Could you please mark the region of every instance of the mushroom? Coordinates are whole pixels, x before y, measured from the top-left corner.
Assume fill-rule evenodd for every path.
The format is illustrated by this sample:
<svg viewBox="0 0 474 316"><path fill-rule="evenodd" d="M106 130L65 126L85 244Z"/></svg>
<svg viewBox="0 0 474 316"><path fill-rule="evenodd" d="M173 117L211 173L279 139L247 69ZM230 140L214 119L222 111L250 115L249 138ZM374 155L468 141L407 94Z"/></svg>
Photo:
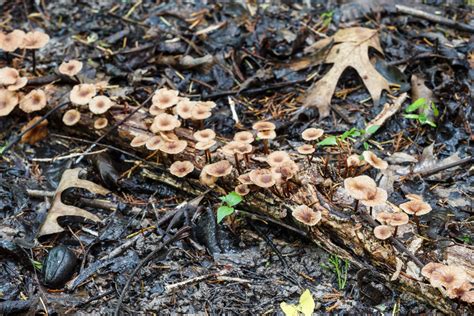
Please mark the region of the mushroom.
<svg viewBox="0 0 474 316"><path fill-rule="evenodd" d="M297 148L298 153L302 154L303 155L307 155L308 161L310 163L311 163L313 155L315 151L315 147L312 145L308 144L304 144L298 147Z"/></svg>
<svg viewBox="0 0 474 316"><path fill-rule="evenodd" d="M321 220L322 216L322 215L320 211L315 211L311 208L306 205L300 205L298 206L292 210L292 215L295 219L304 224L311 227L315 225Z"/></svg>
<svg viewBox="0 0 474 316"><path fill-rule="evenodd" d="M81 114L78 110L74 109L69 109L71 110L66 111L62 119L63 123L68 126L72 126L79 122L80 118L81 118Z"/></svg>
<svg viewBox="0 0 474 316"><path fill-rule="evenodd" d="M16 91L22 88L27 85L28 79L25 77L18 77L15 83L13 84L8 86L7 89L10 91Z"/></svg>
<svg viewBox="0 0 474 316"><path fill-rule="evenodd" d="M18 103L18 96L13 92L6 89L1 89L0 87L0 117L3 116L7 116L15 107Z"/></svg>
<svg viewBox="0 0 474 316"><path fill-rule="evenodd" d="M163 140L161 136L156 135L149 138L148 139L145 144L145 147L149 150L159 150L160 146L160 144Z"/></svg>
<svg viewBox="0 0 474 316"><path fill-rule="evenodd" d="M81 71L83 67L83 63L77 60L73 59L66 62L62 62L58 69L59 73L70 77L74 77Z"/></svg>
<svg viewBox="0 0 474 316"><path fill-rule="evenodd" d="M388 168L388 163L385 161L377 157L373 152L369 151L365 151L361 154L364 158L364 159L368 164L377 169L384 170Z"/></svg>
<svg viewBox="0 0 474 316"><path fill-rule="evenodd" d="M427 264L422 268L421 273L423 276L429 279L432 277L433 272L434 272L438 269L445 266L446 265L439 263L431 262Z"/></svg>
<svg viewBox="0 0 474 316"><path fill-rule="evenodd" d="M130 144L131 147L139 147L144 146L150 137L149 135L145 134L137 134L132 140Z"/></svg>
<svg viewBox="0 0 474 316"><path fill-rule="evenodd" d="M11 85L15 84L20 77L19 73L16 69L9 67L2 67L4 68L0 68L0 85Z"/></svg>
<svg viewBox="0 0 474 316"><path fill-rule="evenodd" d="M102 114L106 112L112 107L113 103L107 96L97 96L93 98L92 98L89 103L89 109L92 113L97 114Z"/></svg>
<svg viewBox="0 0 474 316"><path fill-rule="evenodd" d="M257 137L263 140L264 148L264 152L265 154L269 154L269 140L276 138L276 132L273 130L262 130L257 133Z"/></svg>
<svg viewBox="0 0 474 316"><path fill-rule="evenodd" d="M94 128L98 130L105 128L108 124L108 122L107 118L103 117L99 118L97 118L94 122Z"/></svg>
<svg viewBox="0 0 474 316"><path fill-rule="evenodd" d="M373 192L378 188L374 180L367 175L360 176L348 178L344 180L344 187L350 196L357 200L361 200L367 197L367 193Z"/></svg>
<svg viewBox="0 0 474 316"><path fill-rule="evenodd" d="M232 171L232 165L226 160L220 160L220 161L210 164L206 165L206 172L210 175L217 178L222 177L229 175Z"/></svg>
<svg viewBox="0 0 474 316"><path fill-rule="evenodd" d="M242 184L253 184L253 182L250 177L250 173L245 173L238 176L238 181Z"/></svg>
<svg viewBox="0 0 474 316"><path fill-rule="evenodd" d="M216 103L212 101L200 101L196 103L196 105L207 108L210 111L214 108L216 107Z"/></svg>
<svg viewBox="0 0 474 316"><path fill-rule="evenodd" d="M174 90L170 90L166 88L162 88L156 91L155 91L154 95L152 99L152 106L150 109L150 113L153 115L151 108L158 109L166 109L171 107L175 105L179 102L180 98L178 97L179 91Z"/></svg>
<svg viewBox="0 0 474 316"><path fill-rule="evenodd" d="M192 120L200 121L199 122L199 127L203 129L204 124L203 121L208 118L212 115L211 111L209 107L202 104L198 104L196 105L195 105L192 111Z"/></svg>
<svg viewBox="0 0 474 316"><path fill-rule="evenodd" d="M324 133L324 130L316 128L309 128L305 130L304 130L302 134L302 138L307 141L312 141L316 140L321 137Z"/></svg>
<svg viewBox="0 0 474 316"><path fill-rule="evenodd" d="M432 209L430 205L422 200L414 199L399 205L400 208L406 213L412 215L417 227L418 233L421 233L420 225L419 220L419 216L424 215L430 212L431 212Z"/></svg>
<svg viewBox="0 0 474 316"><path fill-rule="evenodd" d="M174 140L172 141L164 141L160 142L159 146L159 150L165 153L170 155L174 155L178 154L182 152L186 149L188 143L184 140Z"/></svg>
<svg viewBox="0 0 474 316"><path fill-rule="evenodd" d="M195 148L198 150L204 150L205 152L206 163L211 163L211 154L209 149L216 144L216 141L212 139L206 142L198 142L195 144Z"/></svg>
<svg viewBox="0 0 474 316"><path fill-rule="evenodd" d="M390 226L386 225L379 225L374 228L374 234L376 238L381 240L385 240L389 238L393 235L394 231L394 228Z"/></svg>
<svg viewBox="0 0 474 316"><path fill-rule="evenodd" d="M276 128L275 124L267 121L257 121L259 122L254 123L252 127L252 129L257 131L258 132L268 130L275 130Z"/></svg>
<svg viewBox="0 0 474 316"><path fill-rule="evenodd" d="M241 196L243 196L247 195L250 191L250 189L247 184L240 184L235 187L235 192Z"/></svg>
<svg viewBox="0 0 474 316"><path fill-rule="evenodd" d="M79 84L74 86L70 93L70 101L75 104L80 105L85 105L90 102L92 98L96 95L96 88L94 84Z"/></svg>
<svg viewBox="0 0 474 316"><path fill-rule="evenodd" d="M252 145L248 143L236 142L237 143L233 146L234 154L234 158L238 159L238 156L239 154L244 156L247 163L248 164L250 164L249 154L252 152L253 148L253 146Z"/></svg>
<svg viewBox="0 0 474 316"><path fill-rule="evenodd" d="M234 136L233 140L238 142L251 144L254 140L253 134L251 132L247 131L240 131L242 132L237 132Z"/></svg>
<svg viewBox="0 0 474 316"><path fill-rule="evenodd" d="M384 212L379 212L376 216L376 220L380 222L382 224L388 224L392 218L392 214L394 213Z"/></svg>
<svg viewBox="0 0 474 316"><path fill-rule="evenodd" d="M43 90L37 89L38 90L33 90L29 93L20 101L20 105L19 106L24 112L29 113L41 110L42 109L46 106L47 102L46 94Z"/></svg>
<svg viewBox="0 0 474 316"><path fill-rule="evenodd" d="M287 162L291 160L291 159L287 152L285 151L275 151L273 152L267 156L266 161L271 167L277 167L282 165Z"/></svg>
<svg viewBox="0 0 474 316"><path fill-rule="evenodd" d="M397 235L398 227L404 225L408 223L409 219L407 214L400 212L396 213L392 213L389 222L388 222L390 225L395 227L394 236L396 237Z"/></svg>
<svg viewBox="0 0 474 316"><path fill-rule="evenodd" d="M164 131L171 131L180 126L181 124L179 120L175 117L172 115L165 113L161 113L155 117L150 129L153 133L156 133Z"/></svg>
<svg viewBox="0 0 474 316"><path fill-rule="evenodd" d="M175 108L175 113L183 119L188 119L192 118L193 109L194 109L196 102L190 100L186 98L182 98L178 103ZM150 109L150 114L151 112L151 107Z"/></svg>
<svg viewBox="0 0 474 316"><path fill-rule="evenodd" d="M207 173L207 167L210 165L206 165L202 170L199 177L201 185L202 184L208 186L213 186L217 180L218 178L211 175Z"/></svg>
<svg viewBox="0 0 474 316"><path fill-rule="evenodd" d="M456 298L460 298L461 300L471 304L474 303L474 290L473 292L474 287L469 281L465 281L458 287L451 287L447 289L447 293L449 297L453 299Z"/></svg>
<svg viewBox="0 0 474 316"><path fill-rule="evenodd" d="M194 133L193 136L196 141L201 142L208 142L215 139L216 135L216 133L211 129L203 129L205 130L200 130Z"/></svg>
<svg viewBox="0 0 474 316"><path fill-rule="evenodd" d="M48 35L42 32L38 31L33 31L25 34L21 47L21 48L28 49L32 51L33 69L33 73L37 72L36 71L36 57L35 53L37 49L43 48L48 42L50 38L49 37Z"/></svg>
<svg viewBox="0 0 474 316"><path fill-rule="evenodd" d="M189 161L175 161L170 167L169 169L170 173L177 177L181 178L184 177L190 173L194 170L194 165Z"/></svg>
<svg viewBox="0 0 474 316"><path fill-rule="evenodd" d="M8 52L12 52L19 48L22 44L26 33L21 30L16 29L11 32L6 34L0 32L0 49L8 53Z"/></svg>
<svg viewBox="0 0 474 316"><path fill-rule="evenodd" d="M269 188L275 185L276 184L276 180L274 176L274 175L270 169L255 169L257 170L252 170L249 174L249 176L253 183L254 184L259 187L265 188Z"/></svg>
<svg viewBox="0 0 474 316"><path fill-rule="evenodd" d="M423 201L423 197L417 194L408 193L410 194L406 194L406 198L410 200L419 200Z"/></svg>
<svg viewBox="0 0 474 316"><path fill-rule="evenodd" d="M433 287L441 288L442 286L446 288L456 288L461 286L464 282L468 280L467 275L463 268L456 266L447 266L445 265L436 269L431 273L430 282Z"/></svg>
<svg viewBox="0 0 474 316"><path fill-rule="evenodd" d="M348 175L353 174L352 170L358 167L362 164L362 160L361 162L359 155L353 154L349 156L348 156L346 160L346 164L345 177L350 176Z"/></svg>
<svg viewBox="0 0 474 316"><path fill-rule="evenodd" d="M359 200L366 206L371 207L378 206L384 204L387 200L388 196L387 191L381 188L377 188L373 191L367 192L367 194L364 199Z"/></svg>

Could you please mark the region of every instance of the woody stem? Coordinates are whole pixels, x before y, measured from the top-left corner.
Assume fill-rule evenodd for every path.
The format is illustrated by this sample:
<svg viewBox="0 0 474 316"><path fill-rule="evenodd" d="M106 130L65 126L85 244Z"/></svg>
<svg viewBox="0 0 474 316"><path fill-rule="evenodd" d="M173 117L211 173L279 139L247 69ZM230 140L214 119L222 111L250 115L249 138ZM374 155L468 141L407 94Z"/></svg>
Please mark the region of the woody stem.
<svg viewBox="0 0 474 316"><path fill-rule="evenodd" d="M32 51L31 49L32 53L32 60L33 72L35 75L36 71L36 56L34 48Z"/></svg>
<svg viewBox="0 0 474 316"><path fill-rule="evenodd" d="M265 139L263 140L264 148L264 153L268 155L269 154L268 141L269 140Z"/></svg>
<svg viewBox="0 0 474 316"><path fill-rule="evenodd" d="M395 228L393 236L394 237L396 238L398 229L398 226L395 226Z"/></svg>
<svg viewBox="0 0 474 316"><path fill-rule="evenodd" d="M234 153L235 162L237 170L239 175L242 173L241 170L239 161L238 156L238 154L236 153Z"/></svg>
<svg viewBox="0 0 474 316"><path fill-rule="evenodd" d="M421 234L421 230L418 216L416 215L415 214L413 218L415 223L417 227L418 234L422 235Z"/></svg>

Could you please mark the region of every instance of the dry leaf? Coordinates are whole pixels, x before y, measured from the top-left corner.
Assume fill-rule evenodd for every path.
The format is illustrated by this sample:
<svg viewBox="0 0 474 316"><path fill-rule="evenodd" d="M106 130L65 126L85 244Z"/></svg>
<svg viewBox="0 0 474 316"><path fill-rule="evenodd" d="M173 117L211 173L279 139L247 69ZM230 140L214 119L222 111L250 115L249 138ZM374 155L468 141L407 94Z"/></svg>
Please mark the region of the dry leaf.
<svg viewBox="0 0 474 316"><path fill-rule="evenodd" d="M468 274L471 278L474 283L474 247L468 245L464 246L455 245L450 247L447 247L446 254L447 259L446 260L448 265L459 266L463 267L463 268Z"/></svg>
<svg viewBox="0 0 474 316"><path fill-rule="evenodd" d="M21 139L21 143L27 143L32 145L45 138L48 134L48 120L43 120L41 123L29 131L24 134ZM22 132L26 130L43 118L40 116L36 116L28 122L21 130Z"/></svg>
<svg viewBox="0 0 474 316"><path fill-rule="evenodd" d="M393 274L390 279L390 281L394 281L397 280L400 274L401 270L403 266L403 261L397 257L396 258L396 270Z"/></svg>
<svg viewBox="0 0 474 316"><path fill-rule="evenodd" d="M306 97L304 104L305 107L317 107L321 118L325 117L329 115L329 106L339 79L343 72L349 67L355 68L368 90L374 102L378 103L382 90L389 90L389 83L375 68L371 62L368 55L369 47L372 47L382 54L383 53L376 30L359 27L345 29L339 30L333 37L335 44L330 50L325 62L333 64L332 68L311 88Z"/></svg>
<svg viewBox="0 0 474 316"><path fill-rule="evenodd" d="M40 229L38 236L48 235L64 231L64 229L58 224L57 219L63 216L79 216L96 222L100 220L100 218L90 212L74 206L64 204L61 200L62 192L69 188L80 188L85 189L93 193L104 195L110 192L101 186L90 181L79 179L79 174L84 170L80 168L72 169L65 170L54 196L52 205L43 224Z"/></svg>

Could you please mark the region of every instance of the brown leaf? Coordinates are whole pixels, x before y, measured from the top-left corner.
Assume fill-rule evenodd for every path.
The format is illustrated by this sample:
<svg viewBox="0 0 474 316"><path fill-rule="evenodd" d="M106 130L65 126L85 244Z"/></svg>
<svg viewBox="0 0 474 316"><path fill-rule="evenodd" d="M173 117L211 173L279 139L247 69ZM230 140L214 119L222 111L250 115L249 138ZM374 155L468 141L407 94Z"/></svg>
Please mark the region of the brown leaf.
<svg viewBox="0 0 474 316"><path fill-rule="evenodd" d="M48 120L43 120L41 123L29 131L24 134L21 139L21 143L27 143L32 145L39 141L40 141L45 138L48 134ZM21 130L22 132L26 130L43 118L40 116L36 116L28 122Z"/></svg>
<svg viewBox="0 0 474 316"><path fill-rule="evenodd" d="M54 196L52 205L43 224L40 229L38 236L48 235L64 231L64 229L58 224L57 219L63 216L79 216L96 222L100 220L100 218L90 212L74 206L64 204L61 200L62 192L69 188L80 188L85 189L93 193L104 195L110 192L101 186L90 181L79 179L79 175L83 169L79 168L71 169L65 170Z"/></svg>
<svg viewBox="0 0 474 316"><path fill-rule="evenodd" d="M383 53L376 30L359 27L345 29L339 30L333 37L335 44L331 49L324 63L333 63L332 67L309 91L304 102L304 107L317 107L321 118L325 117L329 115L330 103L339 79L346 68L351 67L356 70L367 88L374 102L378 103L382 90L389 90L389 82L380 74L379 74L371 62L368 53L369 47L372 47L382 54Z"/></svg>

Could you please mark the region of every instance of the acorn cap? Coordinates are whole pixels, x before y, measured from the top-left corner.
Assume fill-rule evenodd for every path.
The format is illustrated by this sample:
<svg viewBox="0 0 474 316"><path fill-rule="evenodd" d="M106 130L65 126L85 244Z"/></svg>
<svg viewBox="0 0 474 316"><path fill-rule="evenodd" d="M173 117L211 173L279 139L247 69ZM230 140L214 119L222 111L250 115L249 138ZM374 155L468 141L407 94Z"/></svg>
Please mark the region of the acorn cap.
<svg viewBox="0 0 474 316"><path fill-rule="evenodd" d="M368 192L365 198L360 200L360 202L364 205L368 207L372 207L381 205L385 204L388 198L388 194L387 191L381 188L376 188L376 190L371 192Z"/></svg>
<svg viewBox="0 0 474 316"><path fill-rule="evenodd" d="M311 208L305 205L300 205L298 206L292 210L292 215L295 219L304 224L308 226L313 226L317 224L321 219L322 215L320 211L315 211Z"/></svg>
<svg viewBox="0 0 474 316"><path fill-rule="evenodd" d="M348 167L357 167L361 165L361 161L359 156L355 154L352 155L351 155L346 159L346 163Z"/></svg>
<svg viewBox="0 0 474 316"><path fill-rule="evenodd" d="M81 113L75 109L71 109L67 111L66 111L62 119L63 123L68 126L72 126L78 123L81 117Z"/></svg>
<svg viewBox="0 0 474 316"><path fill-rule="evenodd" d="M100 95L102 96L97 96L91 99L89 103L89 109L92 113L97 114L102 114L106 112L112 107L113 103L107 96L104 96Z"/></svg>
<svg viewBox="0 0 474 316"><path fill-rule="evenodd" d="M374 234L376 238L381 240L385 240L389 238L393 235L394 231L394 229L392 226L384 225L380 225L374 228Z"/></svg>
<svg viewBox="0 0 474 316"><path fill-rule="evenodd" d="M35 89L37 90L33 90L26 95L20 102L20 106L19 106L24 112L29 113L41 110L42 109L46 106L47 102L47 100L46 95L44 91L39 89Z"/></svg>
<svg viewBox="0 0 474 316"><path fill-rule="evenodd" d="M302 138L307 141L311 141L315 140L319 138L324 134L324 130L316 128L308 128L302 132Z"/></svg>
<svg viewBox="0 0 474 316"><path fill-rule="evenodd" d="M206 165L206 172L210 175L214 177L223 177L229 175L232 171L233 168L229 161L225 160L220 160L220 161L210 164Z"/></svg>
<svg viewBox="0 0 474 316"><path fill-rule="evenodd" d="M434 271L435 271L440 268L445 266L446 265L439 263L431 262L427 264L422 268L421 273L423 276L429 279L430 279Z"/></svg>
<svg viewBox="0 0 474 316"><path fill-rule="evenodd" d="M77 60L73 59L66 62L62 62L58 69L59 73L60 73L67 76L72 77L76 75L82 70L83 64L83 63Z"/></svg>
<svg viewBox="0 0 474 316"><path fill-rule="evenodd" d="M216 144L216 141L214 140L210 140L206 142L198 142L195 144L195 148L198 150L206 150L210 148Z"/></svg>
<svg viewBox="0 0 474 316"><path fill-rule="evenodd" d="M407 224L409 222L409 218L407 214L406 213L398 212L396 213L392 213L389 221L388 224L392 226L399 226Z"/></svg>
<svg viewBox="0 0 474 316"><path fill-rule="evenodd" d="M38 31L33 31L31 32L27 32L24 37L21 47L21 48L28 49L39 49L45 46L48 42L50 38L48 35L42 32Z"/></svg>
<svg viewBox="0 0 474 316"><path fill-rule="evenodd" d="M2 67L4 68L0 68L0 85L11 85L15 84L20 77L19 73L16 69L9 67Z"/></svg>
<svg viewBox="0 0 474 316"><path fill-rule="evenodd" d="M203 120L209 118L212 114L210 110L207 106L203 106L202 104L199 104L195 105L192 111L192 119L195 120Z"/></svg>
<svg viewBox="0 0 474 316"><path fill-rule="evenodd" d="M377 169L384 170L388 168L388 163L385 161L377 157L373 152L369 151L365 151L361 154L363 155L365 161L373 167Z"/></svg>
<svg viewBox="0 0 474 316"><path fill-rule="evenodd" d="M234 191L240 195L240 196L244 196L248 194L250 191L248 185L244 184L240 184L235 187Z"/></svg>
<svg viewBox="0 0 474 316"><path fill-rule="evenodd" d="M157 150L160 148L160 144L163 140L161 136L156 135L151 137L146 141L145 145L148 150Z"/></svg>
<svg viewBox="0 0 474 316"><path fill-rule="evenodd" d="M208 186L213 186L217 180L219 178L210 175L210 174L207 173L207 169L208 165L206 167L205 165L201 172L199 179L201 184Z"/></svg>
<svg viewBox="0 0 474 316"><path fill-rule="evenodd" d="M276 184L276 180L274 176L274 175L270 169L255 169L257 170L252 170L249 174L249 176L253 183L254 184L260 187L264 188L268 188Z"/></svg>
<svg viewBox="0 0 474 316"><path fill-rule="evenodd" d="M16 91L24 87L25 87L28 82L28 81L27 77L18 77L15 83L11 85L10 85L6 88L10 91Z"/></svg>
<svg viewBox="0 0 474 316"><path fill-rule="evenodd" d="M286 151L275 151L271 153L266 157L266 161L271 167L275 167L280 166L286 162L291 160L291 159L289 155Z"/></svg>
<svg viewBox="0 0 474 316"><path fill-rule="evenodd" d="M252 129L258 131L258 132L262 131L266 131L275 130L276 127L274 123L266 121L258 121L252 125Z"/></svg>
<svg viewBox="0 0 474 316"><path fill-rule="evenodd" d="M261 139L272 139L276 138L276 134L275 130L262 130L257 133L257 137Z"/></svg>
<svg viewBox="0 0 474 316"><path fill-rule="evenodd" d="M427 203L421 200L413 200L409 201L399 205L399 206L405 213L418 216L424 215L428 213L432 210L431 206Z"/></svg>
<svg viewBox="0 0 474 316"><path fill-rule="evenodd" d="M216 136L216 133L211 129L206 129L195 132L193 135L194 139L199 142L207 142L211 140L214 140Z"/></svg>
<svg viewBox="0 0 474 316"><path fill-rule="evenodd" d="M132 140L130 144L131 147L139 147L144 146L150 137L149 135L145 134L137 134Z"/></svg>
<svg viewBox="0 0 474 316"><path fill-rule="evenodd" d="M155 117L151 126L150 129L153 133L157 133L163 131L171 131L180 126L181 124L179 120L175 117L172 115L165 113L161 113Z"/></svg>
<svg viewBox="0 0 474 316"><path fill-rule="evenodd" d="M449 288L453 288L461 286L464 282L468 280L468 276L462 267L456 266L449 266L443 265L445 266L440 267L433 271L430 278L430 282L433 287L441 288L442 287Z"/></svg>
<svg viewBox="0 0 474 316"><path fill-rule="evenodd" d="M12 52L19 48L22 44L26 33L21 30L16 29L11 32L6 34L0 32L0 49L6 52Z"/></svg>
<svg viewBox="0 0 474 316"><path fill-rule="evenodd" d="M178 103L175 108L175 113L183 119L188 119L192 118L193 109L194 109L196 102L190 100L186 98L182 98Z"/></svg>
<svg viewBox="0 0 474 316"><path fill-rule="evenodd" d="M94 128L98 130L105 128L108 124L108 122L107 118L103 117L99 118L97 118L94 122Z"/></svg>
<svg viewBox="0 0 474 316"><path fill-rule="evenodd" d="M250 173L245 173L238 176L238 181L242 184L253 184L253 182L250 178Z"/></svg>
<svg viewBox="0 0 474 316"><path fill-rule="evenodd" d="M194 165L189 161L175 161L170 167L169 169L170 173L177 177L181 178L192 172L194 169Z"/></svg>
<svg viewBox="0 0 474 316"><path fill-rule="evenodd" d="M238 132L234 135L233 140L239 142L251 144L254 140L254 137L252 133L248 131L240 131L242 132Z"/></svg>
<svg viewBox="0 0 474 316"><path fill-rule="evenodd" d="M355 199L360 200L366 197L368 193L373 192L377 189L376 183L373 179L368 176L364 175L351 178L346 178L344 181L344 187L348 194Z"/></svg>
<svg viewBox="0 0 474 316"><path fill-rule="evenodd" d="M298 147L297 148L298 153L302 154L303 155L309 155L314 153L315 151L315 147L309 144L304 144Z"/></svg>
<svg viewBox="0 0 474 316"><path fill-rule="evenodd" d="M70 101L75 104L80 105L85 105L90 102L92 98L96 95L96 88L94 84L79 84L74 86L70 93Z"/></svg>
<svg viewBox="0 0 474 316"><path fill-rule="evenodd" d="M168 88L162 88L156 91L155 91L154 95L152 99L152 105L157 108L160 109L166 109L171 107L175 105L179 102L180 99L178 95L179 91L167 89Z"/></svg>
<svg viewBox="0 0 474 316"><path fill-rule="evenodd" d="M3 116L7 116L15 107L18 103L18 96L13 92L6 89L1 89L0 87L0 117Z"/></svg>
<svg viewBox="0 0 474 316"><path fill-rule="evenodd" d="M178 154L182 152L186 149L188 143L184 140L175 140L173 141L164 141L160 142L159 149L161 151L168 154L174 154L172 155Z"/></svg>

